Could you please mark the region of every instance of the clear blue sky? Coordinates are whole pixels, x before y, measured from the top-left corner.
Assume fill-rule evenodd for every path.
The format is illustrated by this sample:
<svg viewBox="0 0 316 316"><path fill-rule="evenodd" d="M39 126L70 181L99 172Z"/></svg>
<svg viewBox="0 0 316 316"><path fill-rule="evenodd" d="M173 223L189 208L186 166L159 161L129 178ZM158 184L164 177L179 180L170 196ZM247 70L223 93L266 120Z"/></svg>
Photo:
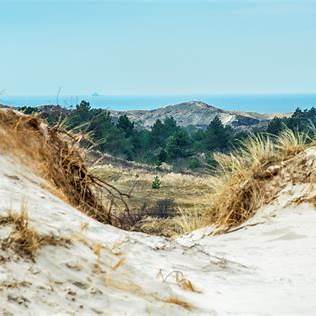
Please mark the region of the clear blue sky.
<svg viewBox="0 0 316 316"><path fill-rule="evenodd" d="M55 94L59 86L63 86L63 94L88 94L94 92L125 95L138 94L188 94L241 93L316 92L316 1L299 0L257 1L194 0L190 1L155 0L139 1L57 1L0 0L0 91L4 89L6 94Z"/></svg>

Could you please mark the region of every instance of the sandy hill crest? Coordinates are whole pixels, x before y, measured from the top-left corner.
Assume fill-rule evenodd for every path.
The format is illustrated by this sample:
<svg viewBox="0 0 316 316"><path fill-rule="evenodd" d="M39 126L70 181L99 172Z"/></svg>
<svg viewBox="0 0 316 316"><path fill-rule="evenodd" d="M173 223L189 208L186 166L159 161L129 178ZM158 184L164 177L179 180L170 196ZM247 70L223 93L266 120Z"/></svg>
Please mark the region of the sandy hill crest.
<svg viewBox="0 0 316 316"><path fill-rule="evenodd" d="M256 113L232 111L227 111L205 103L200 101L192 101L178 104L165 106L152 110L142 110L120 111L111 111L112 115L117 118L119 115L126 114L131 120L142 123L147 128L152 126L157 119L163 120L164 118L172 116L180 126L189 126L191 125L202 128L206 128L217 115L225 125L227 124L237 128L250 128L269 121L274 116Z"/></svg>

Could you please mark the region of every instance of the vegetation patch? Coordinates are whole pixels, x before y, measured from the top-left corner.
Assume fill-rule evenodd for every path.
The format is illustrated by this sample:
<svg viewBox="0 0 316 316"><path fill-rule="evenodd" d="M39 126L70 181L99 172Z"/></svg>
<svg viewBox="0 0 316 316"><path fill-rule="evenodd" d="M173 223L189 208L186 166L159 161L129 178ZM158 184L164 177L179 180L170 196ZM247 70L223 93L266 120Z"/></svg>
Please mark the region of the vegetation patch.
<svg viewBox="0 0 316 316"><path fill-rule="evenodd" d="M296 111L284 124L293 125L292 128L277 129L276 120L271 127L277 136L261 133L255 133L240 142L234 151L227 152L225 148L211 147L221 152L213 153L212 164L212 175L197 176L172 173L162 173L157 170L139 169L126 169L107 165L89 169L86 165L84 152L80 145L87 145L88 135L73 133L64 129L62 124L51 127L45 126L37 117L29 116L8 109L0 111L0 133L4 135L1 149L10 153L19 152L19 156L32 165L54 185L70 203L79 208L92 217L103 223L108 223L124 229L142 231L148 233L169 236L185 233L195 229L213 224L224 230L242 223L252 216L259 207L275 198L285 183L279 176L285 165L291 164L292 158L313 144L314 131L310 126L307 133L293 130L296 120L304 120L310 113ZM96 119L105 114L90 108L88 104L80 104L72 114L72 125L82 120L82 115L91 115L96 128L102 127ZM223 127L219 119L214 119L207 130L209 145L214 145L216 139L221 139L223 133L230 131ZM183 138L184 134L177 127L171 118L166 121L155 124L151 132L157 139L164 134L164 129L168 126L178 131L177 137ZM134 126L124 116L118 123L121 129L126 129L132 133ZM170 141L166 149L177 152L182 141ZM291 181L300 181L301 176L291 175ZM198 158L192 160L192 165L196 165Z"/></svg>
<svg viewBox="0 0 316 316"><path fill-rule="evenodd" d="M85 156L79 145L85 139L85 135L68 132L63 129L62 124L51 127L46 126L38 117L34 116L25 115L9 109L0 109L0 129L1 137L0 149L9 154L14 154L14 159L21 159L23 163L28 165L39 174L49 180L58 189L62 191L68 202L77 207L92 217L104 223L115 224L115 219L111 215L112 208L105 204L110 201L112 206L117 199L123 202L124 208L129 208L123 199L129 194L123 194L111 185L109 185L89 172L85 163Z"/></svg>
<svg viewBox="0 0 316 316"><path fill-rule="evenodd" d="M70 244L70 239L64 238L60 238L53 235L46 235L44 236L37 233L34 229L30 227L27 212L25 206L22 206L21 212L18 214L9 213L7 216L0 217L0 225L12 225L12 229L9 236L0 241L0 245L1 249L5 251L10 249L15 253L21 257L28 259L35 260L35 256L38 250L42 247L47 245L58 246L66 246Z"/></svg>
<svg viewBox="0 0 316 316"><path fill-rule="evenodd" d="M221 228L226 229L240 224L250 218L259 207L275 198L277 194L283 187L285 181L294 181L294 177L289 174L289 179L278 177L278 181L273 181L285 166L288 170L292 162L291 158L305 149L310 141L308 137L304 134L285 129L276 139L269 136L254 136L244 143L242 148L228 155L222 154L218 154L215 158L219 166L218 172L211 180L213 191L210 202L209 222L212 222Z"/></svg>
<svg viewBox="0 0 316 316"><path fill-rule="evenodd" d="M208 211L209 207L211 191L210 180L210 176L198 176L175 173L159 173L159 178L162 184L160 189L152 189L152 183L153 179L157 173L142 168L128 169L106 165L94 167L92 171L95 175L116 187L121 191L130 193L130 197L128 201L131 211L129 215L127 212L122 211L124 206L116 212L117 217L121 218L121 222L126 226L119 226L125 229L140 231L150 234L161 235L168 237L181 234L203 226L206 222L202 218L204 213Z"/></svg>
<svg viewBox="0 0 316 316"><path fill-rule="evenodd" d="M192 310L193 306L189 303L177 297L170 297L165 299L164 298L163 302L180 306L187 310Z"/></svg>
<svg viewBox="0 0 316 316"><path fill-rule="evenodd" d="M57 106L36 108L28 107L22 107L21 110L28 114L37 113L41 115L52 126L56 125L60 120L64 120L66 129L82 133L88 133L95 144L94 149L124 159L152 165L159 167L163 164L167 163L172 165L175 171L190 169L196 171L205 170L213 152L231 150L233 146L237 145L239 140L247 136L247 132L234 130L231 126L224 126L218 116L209 125L202 129L191 126L186 128L178 125L175 119L171 116L156 120L150 129L144 128L140 123L132 122L125 113L117 117L113 117L110 112L104 109L96 109L91 107L89 102L82 100L73 110L65 109Z"/></svg>

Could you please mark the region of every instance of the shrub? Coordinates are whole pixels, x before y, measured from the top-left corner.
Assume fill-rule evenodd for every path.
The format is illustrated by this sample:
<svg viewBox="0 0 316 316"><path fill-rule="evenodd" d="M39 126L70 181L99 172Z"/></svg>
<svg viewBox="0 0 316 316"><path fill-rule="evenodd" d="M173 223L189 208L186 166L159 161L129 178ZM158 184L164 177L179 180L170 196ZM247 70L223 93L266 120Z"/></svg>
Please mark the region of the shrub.
<svg viewBox="0 0 316 316"><path fill-rule="evenodd" d="M163 218L174 217L176 214L176 205L173 199L160 199L162 200L158 200L152 208L148 211L148 215L155 216L153 217Z"/></svg>
<svg viewBox="0 0 316 316"><path fill-rule="evenodd" d="M161 185L161 182L158 176L155 176L153 181L152 184L152 189L159 189Z"/></svg>
<svg viewBox="0 0 316 316"><path fill-rule="evenodd" d="M189 160L188 167L193 170L201 167L201 165L200 161L196 158L193 158Z"/></svg>

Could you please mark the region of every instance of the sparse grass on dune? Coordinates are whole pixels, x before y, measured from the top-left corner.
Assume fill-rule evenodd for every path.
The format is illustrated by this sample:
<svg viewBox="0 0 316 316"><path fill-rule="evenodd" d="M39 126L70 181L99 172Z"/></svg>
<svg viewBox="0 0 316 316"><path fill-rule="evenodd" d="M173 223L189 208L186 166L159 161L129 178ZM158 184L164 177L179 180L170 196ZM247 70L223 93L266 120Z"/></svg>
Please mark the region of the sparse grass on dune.
<svg viewBox="0 0 316 316"><path fill-rule="evenodd" d="M10 234L4 240L0 240L0 245L2 250L7 250L11 249L13 252L22 257L34 260L37 252L40 248L46 245L51 245L55 246L60 245L64 246L70 244L70 239L62 238L58 238L52 235L42 235L37 232L31 227L30 228L26 204L22 202L20 213L14 213L11 211L6 215L0 217L0 225L11 225L12 227Z"/></svg>
<svg viewBox="0 0 316 316"><path fill-rule="evenodd" d="M307 145L311 143L313 139L310 135L306 133L302 133L297 131L293 131L289 129L285 129L277 139L276 144L276 149L286 158L295 155L299 153L305 149ZM315 134L315 130L313 129L311 130L312 134Z"/></svg>
<svg viewBox="0 0 316 316"><path fill-rule="evenodd" d="M0 129L3 136L0 143L0 150L19 160L24 164L32 168L32 170L49 180L58 188L62 190L70 203L85 209L94 208L96 209L101 208L91 189L93 183L93 179L88 173L82 156L75 139L71 139L69 135L63 133L58 127L50 128L44 124L40 119L34 116L25 115L15 111L7 109L8 110L0 110Z"/></svg>
<svg viewBox="0 0 316 316"><path fill-rule="evenodd" d="M240 224L252 216L257 209L265 203L274 198L280 187L273 187L269 185L269 181L278 171L278 166L284 162L305 149L310 139L305 134L301 134L287 129L278 138L272 138L272 136L253 136L244 143L240 149L228 155L220 154L214 156L219 166L217 173L211 180L212 189L213 191L210 202L209 219L205 222L214 223L219 227L225 229Z"/></svg>
<svg viewBox="0 0 316 316"><path fill-rule="evenodd" d="M168 236L183 234L199 228L214 224L218 227L219 231L238 225L250 218L258 208L272 200L282 188L281 183L272 183L272 179L279 173L281 167L289 160L313 143L311 138L305 134L286 129L280 136L276 137L269 135L254 135L244 142L239 149L229 154L216 153L215 157L217 168L213 176L200 177L170 173L159 176L162 184L160 190L152 190L151 185L154 174L147 171L132 171L110 166L99 166L92 171L99 176L109 181L123 191L133 188L130 203L135 210L140 209L143 203L152 203L161 199L174 199L178 208L177 216L165 219L149 217L138 224L136 229L149 233Z"/></svg>
<svg viewBox="0 0 316 316"><path fill-rule="evenodd" d="M137 230L153 234L168 236L178 235L205 226L215 224L221 231L240 224L250 218L258 208L272 200L282 188L281 184L274 181L281 169L290 164L291 158L303 151L309 146L316 145L311 136L286 129L278 138L270 135L252 136L237 150L229 154L214 154L218 166L214 176L197 176L172 173L161 173L138 168L134 170L105 165L90 169L86 167L84 156L79 146L81 136L66 132L58 126L50 129L36 117L24 115L9 109L0 111L0 151L13 156L24 164L31 167L40 175L48 179L52 187L48 189L92 217L103 223L109 223L124 229ZM152 212L158 201L174 200L176 211L170 216L158 216L156 211ZM161 184L159 189L152 188L152 180L158 173ZM295 181L299 181L307 174L298 174Z"/></svg>
<svg viewBox="0 0 316 316"><path fill-rule="evenodd" d="M175 223L177 226L181 234L184 234L203 227L205 226L205 222L204 218L205 214L197 209L196 207L195 209L191 210L187 210L179 209L179 216L175 219Z"/></svg>
<svg viewBox="0 0 316 316"><path fill-rule="evenodd" d="M34 172L50 181L57 189L62 191L61 197L65 197L69 203L80 209L92 217L104 223L112 223L113 219L105 202L111 201L113 205L117 199L124 202L123 194L114 187L99 179L90 173L86 167L84 153L80 148L79 144L83 136L74 134L66 131L59 126L51 127L47 126L36 116L25 115L16 111L9 109L0 109L0 151L10 155L15 159L19 159L22 164L32 168ZM123 207L127 208L126 203Z"/></svg>
<svg viewBox="0 0 316 316"><path fill-rule="evenodd" d="M0 152L9 155L23 165L48 180L50 185L43 186L44 188L82 210L88 215L103 223L108 223L126 229L133 229L135 219L144 204L150 206L159 200L175 196L180 207L188 208L195 206L205 208L208 203L204 193L209 190L206 180L188 175L184 176L172 173L162 175L162 188L158 190L152 190L151 185L154 174L142 173L138 175L129 170L113 170L105 168L101 173L97 172L91 173L86 166L84 152L79 148L79 143L82 136L66 132L59 126L50 128L37 117L26 115L10 109L1 109L0 114ZM175 230L172 222L166 229L166 222L160 226L170 235ZM151 231L150 225L146 221L147 228ZM103 175L104 170L111 176ZM161 229L154 231L159 234ZM128 198L132 191L132 197Z"/></svg>

